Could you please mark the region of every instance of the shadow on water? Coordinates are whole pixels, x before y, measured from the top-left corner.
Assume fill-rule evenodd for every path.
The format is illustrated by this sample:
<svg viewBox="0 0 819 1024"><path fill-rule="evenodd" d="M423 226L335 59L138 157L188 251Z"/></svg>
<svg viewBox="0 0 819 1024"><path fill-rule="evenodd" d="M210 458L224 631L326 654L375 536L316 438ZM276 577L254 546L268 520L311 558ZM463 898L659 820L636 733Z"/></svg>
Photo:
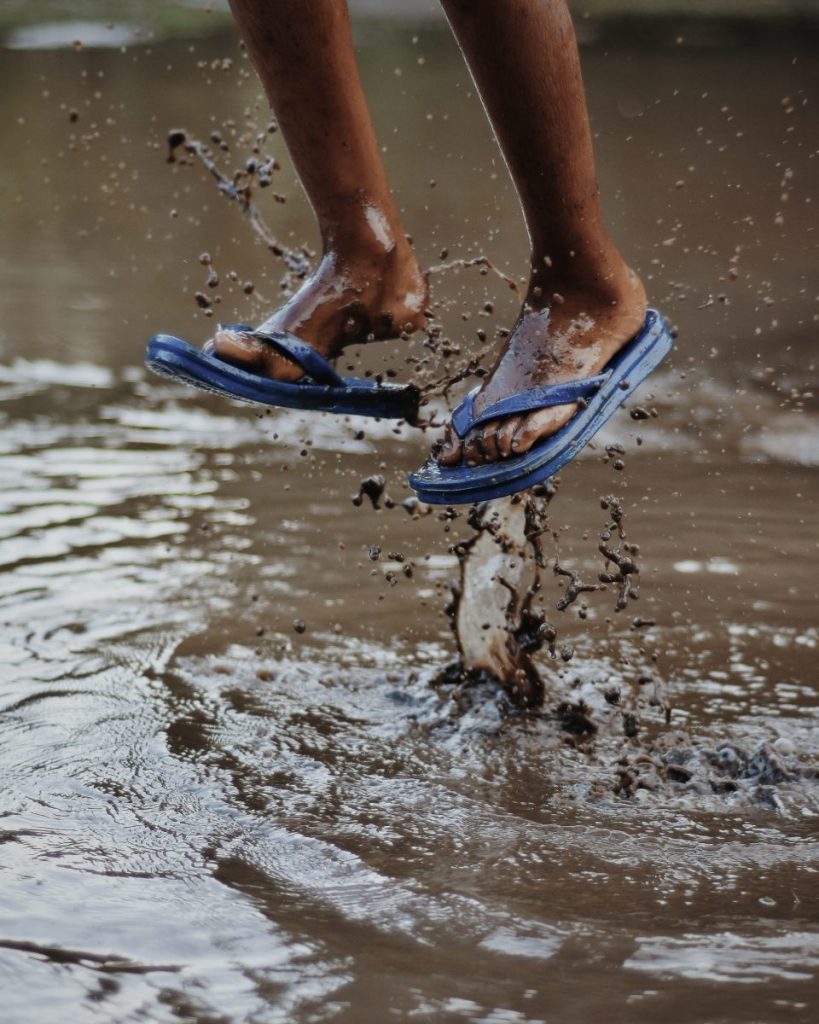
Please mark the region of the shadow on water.
<svg viewBox="0 0 819 1024"><path fill-rule="evenodd" d="M810 1021L819 990L816 615L815 213L811 202L816 74L811 48L786 35L758 48L588 46L584 57L605 197L614 232L682 333L676 357L637 397L657 418L621 418L564 474L551 512L542 608L559 632L555 658L536 656L548 687L542 711L522 715L491 685L463 686L440 675L455 653L444 609L458 566L456 547L472 534L466 519L406 514L404 474L422 460L429 438L390 424L248 411L147 379L140 366L143 340L158 327L200 339L212 328L193 298L206 287L205 249L220 277L216 319L253 319L277 299L282 266L262 258L239 214L195 168L164 163L168 128L220 132L243 161L233 133L267 118L232 35L113 49L5 50L0 66L4 120L0 346L0 664L0 989L10 1024L70 1017L74 1021L577 1021ZM442 30L361 24L361 61L396 190L425 264L485 254L513 276L523 274L526 248L514 197L455 49ZM554 559L592 582L603 567L596 540L607 517L600 496L620 495L641 557L641 598L619 613L612 588L556 610L567 580L550 573ZM475 268L439 278L443 330L468 345L513 317L515 296ZM270 143L282 165L264 213L289 245L315 245L313 227L279 139ZM383 473L392 507L350 503L362 478ZM612 443L624 447L621 470L604 453Z"/></svg>

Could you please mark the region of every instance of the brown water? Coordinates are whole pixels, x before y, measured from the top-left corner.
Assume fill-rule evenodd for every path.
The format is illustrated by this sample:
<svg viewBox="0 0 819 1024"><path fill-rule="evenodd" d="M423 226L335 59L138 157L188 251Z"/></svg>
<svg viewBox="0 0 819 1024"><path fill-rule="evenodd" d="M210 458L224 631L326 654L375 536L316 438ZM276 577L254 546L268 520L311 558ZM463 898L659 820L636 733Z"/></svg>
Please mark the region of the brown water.
<svg viewBox="0 0 819 1024"><path fill-rule="evenodd" d="M197 256L207 249L221 278L219 319L253 319L275 302L281 270L252 245L246 223L197 168L165 165L166 130L181 125L202 134L264 113L230 36L113 50L2 51L0 62L4 152L0 183L0 474L0 594L0 986L3 1024L40 1021L263 1022L814 1021L819 993L816 568L819 423L814 397L816 352L815 55L796 39L753 49L586 49L584 57L607 207L615 233L682 334L677 353L638 398L658 419L615 418L596 446L565 471L551 510L562 564L596 579L602 495L619 494L641 554L641 599L619 614L610 589L558 612L559 582L546 572L543 604L559 632L557 661L538 655L548 686L543 714L520 718L491 687L430 686L456 652L443 609L458 566L451 546L472 533L464 521L406 515L404 474L421 461L430 439L390 425L248 411L147 378L140 365L145 338L157 328L203 339L210 327L193 299L208 277ZM484 254L517 276L524 272L526 246L513 195L456 52L443 31L362 27L362 63L395 186L425 263ZM493 276L471 270L439 278L445 330L471 344L476 328L509 324L515 301ZM278 138L272 140L282 165L264 214L288 245L316 239ZM381 471L397 508L351 504L361 479ZM626 447L623 472L600 458L610 442Z"/></svg>

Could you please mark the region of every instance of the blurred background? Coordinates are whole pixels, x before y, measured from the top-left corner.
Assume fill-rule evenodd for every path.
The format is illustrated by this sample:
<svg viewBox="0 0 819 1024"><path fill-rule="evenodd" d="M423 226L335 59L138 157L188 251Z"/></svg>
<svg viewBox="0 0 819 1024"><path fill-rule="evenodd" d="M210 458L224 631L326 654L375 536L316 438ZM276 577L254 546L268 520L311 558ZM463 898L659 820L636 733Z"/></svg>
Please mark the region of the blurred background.
<svg viewBox="0 0 819 1024"><path fill-rule="evenodd" d="M214 129L231 138L234 164L248 155L236 138L267 123L265 106L222 3L19 3L6 0L0 9L3 52L5 151L2 173L4 259L2 300L6 326L26 321L28 354L39 355L69 341L74 353L106 364L136 352L136 338L158 329L154 309L166 310L164 328L202 334L206 326L193 298L206 276L194 259L203 249L258 284L279 269L262 265L244 226L199 173L172 174L163 162L168 129L181 126L206 140ZM723 369L745 351L749 339L791 367L793 333L814 317L814 211L809 193L813 155L808 129L815 125L808 98L816 76L817 4L811 0L713 0L687 4L595 0L574 5L597 147L601 188L614 237L649 282L653 300L674 316L685 311L688 340L700 357L717 347ZM454 257L483 252L516 277L525 271L526 245L516 199L459 55L433 1L359 3L355 25L364 76L390 175L425 265L435 263L443 247ZM283 167L275 188L283 202L267 211L279 236L315 246L315 229L279 138L271 148ZM249 310L240 286L224 281L218 314L227 321ZM49 299L32 305L22 281ZM272 298L263 294L253 312L260 315ZM124 329L111 338L110 313ZM18 344L0 334L8 352Z"/></svg>

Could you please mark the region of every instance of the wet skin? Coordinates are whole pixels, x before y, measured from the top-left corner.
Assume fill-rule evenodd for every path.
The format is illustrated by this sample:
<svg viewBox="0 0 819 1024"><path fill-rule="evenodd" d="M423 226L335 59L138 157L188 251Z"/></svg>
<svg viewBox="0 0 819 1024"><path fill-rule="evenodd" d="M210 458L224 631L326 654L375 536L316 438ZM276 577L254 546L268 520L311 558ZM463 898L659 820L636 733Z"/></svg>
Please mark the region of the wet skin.
<svg viewBox="0 0 819 1024"><path fill-rule="evenodd" d="M499 399L535 386L596 374L643 323L646 306L644 289L603 229L591 140L574 29L564 0L441 0L484 104L518 191L532 247L530 282L521 312L474 405L478 412ZM272 314L262 327L290 330L331 358L348 344L397 336L423 327L428 291L389 189L356 66L345 0L276 0L231 0L232 9L317 217L323 241L323 257L316 272L286 305ZM491 461L527 451L537 440L558 430L577 410L573 404L488 423L461 441L450 427L436 458L445 465ZM295 380L303 371L258 341L220 330L206 346L222 358L278 379Z"/></svg>
<svg viewBox="0 0 819 1024"><path fill-rule="evenodd" d="M423 311L428 303L427 286L401 224L372 127L355 59L347 7L343 0L275 0L231 0L232 10L286 141L295 166L317 218L322 240L323 256L316 271L286 305L272 314L261 328L291 330L328 358L339 354L344 345L399 336L425 326ZM278 379L294 380L303 372L262 343L231 332L218 331L207 347L227 360Z"/></svg>
<svg viewBox="0 0 819 1024"><path fill-rule="evenodd" d="M306 341L328 359L335 357L348 345L409 335L427 324L424 312L428 305L428 289L409 244L402 248L351 257L327 250L315 272L286 304L270 316L259 329L264 331L287 330ZM296 380L304 371L263 342L231 331L219 330L205 347L227 361L279 380Z"/></svg>
<svg viewBox="0 0 819 1024"><path fill-rule="evenodd" d="M644 321L646 306L645 292L638 277L625 267L617 289L601 290L596 294L579 291L567 294L554 290L546 297L536 285L524 306L491 372L484 381L475 400L474 409L477 415L500 399L535 387L593 376L601 371L618 349L638 331ZM565 404L518 416L509 416L480 425L461 439L450 424L436 458L442 465L453 466L463 461L469 466L525 453L537 441L558 431L577 411L577 404Z"/></svg>

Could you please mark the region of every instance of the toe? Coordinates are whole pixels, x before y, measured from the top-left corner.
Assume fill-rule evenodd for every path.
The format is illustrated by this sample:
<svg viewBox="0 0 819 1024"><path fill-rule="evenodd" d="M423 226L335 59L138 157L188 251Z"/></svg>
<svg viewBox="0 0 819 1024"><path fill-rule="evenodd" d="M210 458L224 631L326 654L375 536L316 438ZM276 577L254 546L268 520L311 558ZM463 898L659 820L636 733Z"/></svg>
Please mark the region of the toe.
<svg viewBox="0 0 819 1024"><path fill-rule="evenodd" d="M223 360L242 369L266 376L272 379L288 382L302 377L304 370L294 362L281 356L262 341L250 335L229 330L218 330L210 342L206 343L204 350L214 354Z"/></svg>
<svg viewBox="0 0 819 1024"><path fill-rule="evenodd" d="M499 457L497 433L500 425L500 421L491 421L482 426L479 442L483 455L483 461L488 462L497 461Z"/></svg>
<svg viewBox="0 0 819 1024"><path fill-rule="evenodd" d="M262 361L263 353L260 342L246 335L227 330L219 330L205 346L205 351L211 353L228 362L243 366L256 366Z"/></svg>
<svg viewBox="0 0 819 1024"><path fill-rule="evenodd" d="M522 421L522 418L518 416L510 416L503 421L497 435L497 445L499 454L501 458L508 458L513 454L512 443L516 432Z"/></svg>
<svg viewBox="0 0 819 1024"><path fill-rule="evenodd" d="M453 427L449 424L446 429L444 439L440 450L436 455L436 459L441 465L452 466L457 465L461 459L463 447L461 440L458 436Z"/></svg>
<svg viewBox="0 0 819 1024"><path fill-rule="evenodd" d="M473 430L469 432L464 441L463 448L464 448L463 457L464 461L467 466L475 466L484 461L483 449L481 443L481 430Z"/></svg>
<svg viewBox="0 0 819 1024"><path fill-rule="evenodd" d="M531 413L522 420L515 433L512 442L512 451L518 454L528 451L537 441L554 433L570 419L576 407L572 405L561 405Z"/></svg>

